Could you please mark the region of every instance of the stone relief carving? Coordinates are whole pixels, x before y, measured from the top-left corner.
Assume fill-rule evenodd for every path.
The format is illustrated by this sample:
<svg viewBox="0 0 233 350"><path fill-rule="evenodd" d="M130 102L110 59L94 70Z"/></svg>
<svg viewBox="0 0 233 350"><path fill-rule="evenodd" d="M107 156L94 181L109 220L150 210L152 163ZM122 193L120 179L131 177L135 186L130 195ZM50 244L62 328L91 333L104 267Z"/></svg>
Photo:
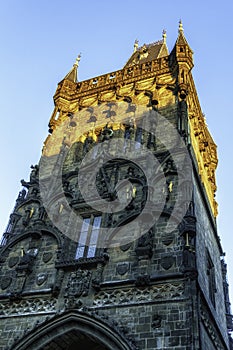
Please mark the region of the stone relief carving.
<svg viewBox="0 0 233 350"><path fill-rule="evenodd" d="M172 242L173 243L175 236L174 238L174 233L169 233L171 234L164 234L162 237L162 242L165 246L169 246Z"/></svg>
<svg viewBox="0 0 233 350"><path fill-rule="evenodd" d="M44 263L46 263L50 261L51 260L53 256L52 252L46 252L44 253L42 258Z"/></svg>
<svg viewBox="0 0 233 350"><path fill-rule="evenodd" d="M82 306L82 302L78 298L87 296L89 291L90 284L92 273L88 270L83 270L79 269L75 272L72 272L69 277L68 283L66 288L64 298L65 296L65 306L68 308L76 307L80 307Z"/></svg>
<svg viewBox="0 0 233 350"><path fill-rule="evenodd" d="M0 303L0 315L5 316L18 315L36 313L51 312L55 312L56 310L56 306L57 300L53 298L51 299L38 298L34 299L30 299L17 301L5 302Z"/></svg>
<svg viewBox="0 0 233 350"><path fill-rule="evenodd" d="M19 261L19 257L17 256L13 256L9 258L8 263L9 268L13 268Z"/></svg>
<svg viewBox="0 0 233 350"><path fill-rule="evenodd" d="M117 274L123 275L127 273L125 272L128 272L130 266L128 262L124 262L122 263L118 263L116 267L116 270Z"/></svg>
<svg viewBox="0 0 233 350"><path fill-rule="evenodd" d="M180 282L173 282L175 283L163 284L158 285L148 288L148 287L141 289L137 288L133 288L122 290L106 291L102 291L96 294L94 301L94 306L100 306L98 307L109 305L129 304L134 303L143 303L150 302L156 300L161 300L169 298L177 298L181 297L184 293L184 284Z"/></svg>
<svg viewBox="0 0 233 350"><path fill-rule="evenodd" d="M162 258L161 261L161 266L164 268L162 269L168 270L172 267L175 262L175 261L174 257L170 256L166 256Z"/></svg>
<svg viewBox="0 0 233 350"><path fill-rule="evenodd" d="M38 286L40 286L47 280L48 276L48 274L46 273L39 273L36 277L36 282Z"/></svg>
<svg viewBox="0 0 233 350"><path fill-rule="evenodd" d="M126 244L120 246L120 249L124 252L128 250L130 250L128 249L132 246L132 242L130 242Z"/></svg>
<svg viewBox="0 0 233 350"><path fill-rule="evenodd" d="M1 278L0 286L2 290L4 290L8 288L11 284L13 279L12 278L11 276L5 276Z"/></svg>

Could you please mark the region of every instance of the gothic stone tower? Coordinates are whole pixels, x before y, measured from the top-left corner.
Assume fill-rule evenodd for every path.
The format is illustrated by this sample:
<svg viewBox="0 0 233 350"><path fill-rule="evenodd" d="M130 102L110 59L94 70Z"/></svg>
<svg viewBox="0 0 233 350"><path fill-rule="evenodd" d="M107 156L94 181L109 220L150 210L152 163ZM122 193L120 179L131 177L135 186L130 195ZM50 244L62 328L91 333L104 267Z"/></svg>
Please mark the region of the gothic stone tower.
<svg viewBox="0 0 233 350"><path fill-rule="evenodd" d="M55 108L49 123L49 135L46 140L39 165L33 166L29 181L21 180L23 188L18 197L0 248L0 350L28 350L117 349L122 350L143 349L194 350L231 349L229 333L232 329L225 264L216 226L217 205L215 201L215 171L217 164L216 146L208 130L200 107L191 72L193 66L192 51L186 40L180 22L178 38L170 54L167 49L165 31L162 40L141 47L135 42L134 51L123 69L81 82L77 81L78 58L72 69L58 85L54 98Z"/></svg>

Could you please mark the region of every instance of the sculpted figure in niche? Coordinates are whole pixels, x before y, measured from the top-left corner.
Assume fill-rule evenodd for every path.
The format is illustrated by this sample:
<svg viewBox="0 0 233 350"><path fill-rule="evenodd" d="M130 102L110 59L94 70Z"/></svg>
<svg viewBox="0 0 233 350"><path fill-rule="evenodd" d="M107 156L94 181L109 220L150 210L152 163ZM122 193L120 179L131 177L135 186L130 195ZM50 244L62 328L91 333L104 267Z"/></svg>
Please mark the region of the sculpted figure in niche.
<svg viewBox="0 0 233 350"><path fill-rule="evenodd" d="M38 165L33 166L32 164L31 168L32 170L30 176L30 182L32 183L37 181L38 173L39 169Z"/></svg>
<svg viewBox="0 0 233 350"><path fill-rule="evenodd" d="M84 146L83 149L84 153L88 153L91 149L93 146L94 141L90 133L88 133L88 135L84 142Z"/></svg>
<svg viewBox="0 0 233 350"><path fill-rule="evenodd" d="M34 247L33 248L29 248L25 253L25 251L23 247L21 247L21 254L20 261L18 265L18 269L21 270L26 270L30 272L32 271L33 264L36 257L38 253L38 248Z"/></svg>
<svg viewBox="0 0 233 350"><path fill-rule="evenodd" d="M141 236L138 241L138 247L152 247L153 233L153 229L151 228L148 232Z"/></svg>
<svg viewBox="0 0 233 350"><path fill-rule="evenodd" d="M101 132L100 139L101 142L109 140L113 135L114 132L113 132L112 128L109 127L107 123L106 125Z"/></svg>
<svg viewBox="0 0 233 350"><path fill-rule="evenodd" d="M83 143L81 142L77 142L75 145L74 158L74 162L78 162L82 159L83 149Z"/></svg>
<svg viewBox="0 0 233 350"><path fill-rule="evenodd" d="M16 200L17 204L18 203L22 202L25 198L26 194L26 190L24 189L21 190L23 191L20 191Z"/></svg>
<svg viewBox="0 0 233 350"><path fill-rule="evenodd" d="M148 232L141 236L138 240L137 246L135 250L136 253L139 259L146 258L146 259L151 258L152 254L153 244L153 228L151 228Z"/></svg>

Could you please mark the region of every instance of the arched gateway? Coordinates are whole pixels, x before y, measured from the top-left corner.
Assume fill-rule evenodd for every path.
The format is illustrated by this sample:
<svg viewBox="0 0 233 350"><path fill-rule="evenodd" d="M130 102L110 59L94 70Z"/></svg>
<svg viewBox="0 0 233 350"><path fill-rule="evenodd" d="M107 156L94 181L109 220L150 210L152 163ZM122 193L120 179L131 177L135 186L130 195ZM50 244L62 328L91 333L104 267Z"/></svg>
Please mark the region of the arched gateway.
<svg viewBox="0 0 233 350"><path fill-rule="evenodd" d="M132 350L133 348L126 339L121 336L117 331L103 321L92 316L75 310L73 310L62 315L56 316L51 320L40 325L36 330L32 331L22 339L12 346L11 350L67 350L85 349L86 350Z"/></svg>

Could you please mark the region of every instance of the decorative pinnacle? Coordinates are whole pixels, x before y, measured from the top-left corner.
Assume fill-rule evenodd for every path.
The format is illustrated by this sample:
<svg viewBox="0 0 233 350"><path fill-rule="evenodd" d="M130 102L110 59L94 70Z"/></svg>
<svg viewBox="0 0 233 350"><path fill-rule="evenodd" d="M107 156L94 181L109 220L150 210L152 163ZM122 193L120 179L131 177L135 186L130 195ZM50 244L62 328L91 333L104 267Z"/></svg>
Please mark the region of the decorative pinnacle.
<svg viewBox="0 0 233 350"><path fill-rule="evenodd" d="M179 25L179 33L180 33L184 31L183 29L183 25L181 20L180 18Z"/></svg>
<svg viewBox="0 0 233 350"><path fill-rule="evenodd" d="M139 42L137 38L134 43L134 52L136 52L139 45Z"/></svg>
<svg viewBox="0 0 233 350"><path fill-rule="evenodd" d="M79 63L81 59L81 52L76 59L76 60L73 66L78 68L79 67Z"/></svg>
<svg viewBox="0 0 233 350"><path fill-rule="evenodd" d="M162 33L163 41L165 43L166 43L167 33L166 35L166 30L164 29Z"/></svg>

